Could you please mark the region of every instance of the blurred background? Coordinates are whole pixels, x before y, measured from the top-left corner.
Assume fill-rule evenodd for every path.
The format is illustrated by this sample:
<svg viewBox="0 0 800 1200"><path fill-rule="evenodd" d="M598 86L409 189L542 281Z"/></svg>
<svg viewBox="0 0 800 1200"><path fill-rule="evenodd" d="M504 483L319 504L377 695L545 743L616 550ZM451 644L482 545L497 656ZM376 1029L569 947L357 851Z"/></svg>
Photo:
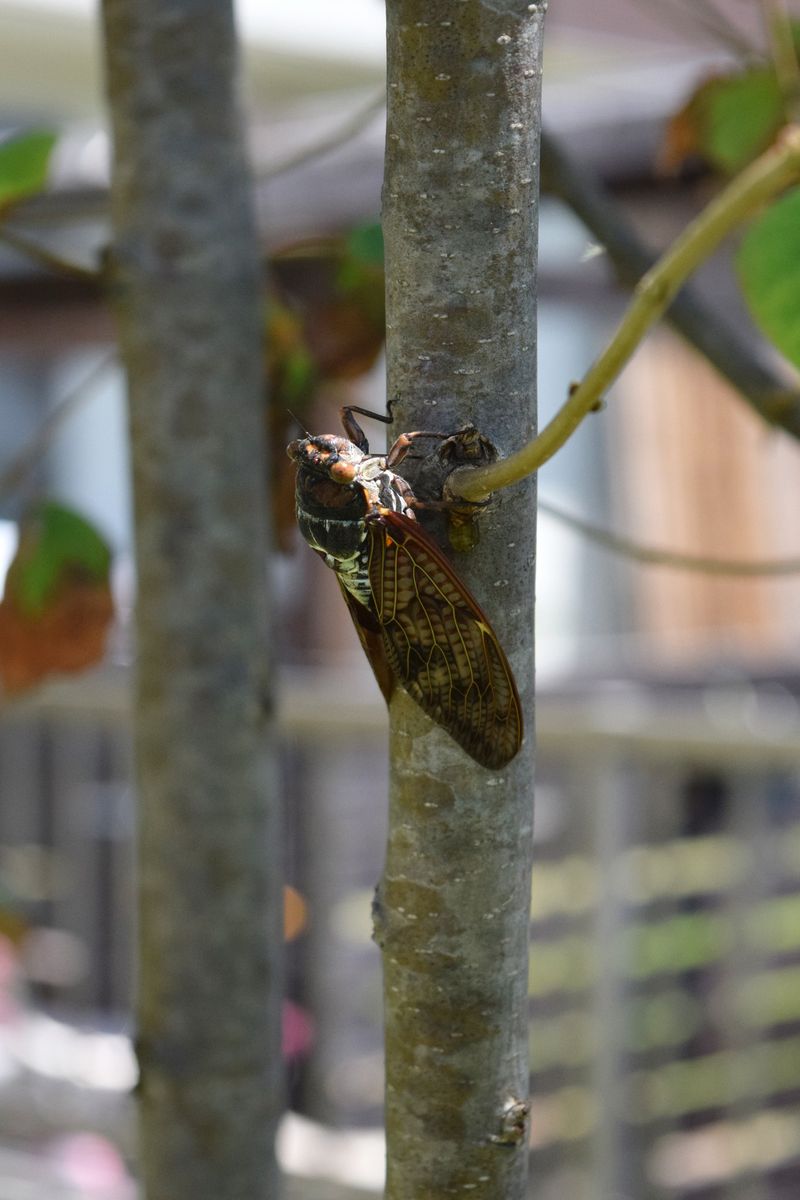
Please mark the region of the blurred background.
<svg viewBox="0 0 800 1200"><path fill-rule="evenodd" d="M793 1200L800 1192L800 576L730 578L639 564L545 511L541 514L538 583L539 762L530 985L534 1168L538 1200ZM133 574L124 390L109 312L95 285L48 271L0 240L0 579L12 558L24 505L43 493L85 515L112 544L115 623L103 664L5 699L0 712L0 1200L126 1200L134 1195L131 1139L134 813L129 718ZM295 889L285 1045L295 1120L285 1128L281 1151L290 1169L377 1191L382 1183L380 955L370 940L370 897L382 867L387 769L385 711L330 574L285 528L277 557L287 877ZM746 561L800 555L800 450L789 436L767 427L699 355L663 326L650 337L598 414L540 474L546 504L650 546ZM304 0L300 8L240 0L247 112L264 246L281 285L305 295L325 287L327 247L378 220L382 165L383 7L377 0ZM546 129L604 185L653 251L663 248L719 186L698 162L664 174L665 127L700 82L763 45L762 10L756 1L554 0L548 19L544 97ZM104 122L96 11L82 0L0 0L0 127L58 129L49 189L19 210L18 228L70 261L92 265L107 241L108 139ZM627 301L594 237L559 199L546 196L541 211L539 412L545 422L608 339ZM382 359L371 352L309 389L302 415L312 431L336 431L340 403L384 407ZM779 378L788 368L771 359L743 307L725 253L700 273L699 292ZM15 465L52 413L67 403L20 488Z"/></svg>

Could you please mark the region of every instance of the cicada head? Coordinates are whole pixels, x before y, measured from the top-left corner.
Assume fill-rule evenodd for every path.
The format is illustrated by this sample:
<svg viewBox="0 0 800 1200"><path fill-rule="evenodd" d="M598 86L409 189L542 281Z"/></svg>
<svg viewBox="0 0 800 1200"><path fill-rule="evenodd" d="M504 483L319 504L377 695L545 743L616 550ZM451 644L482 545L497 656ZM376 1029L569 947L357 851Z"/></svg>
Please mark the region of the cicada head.
<svg viewBox="0 0 800 1200"><path fill-rule="evenodd" d="M349 485L354 482L365 456L364 452L347 439L339 436L331 435L313 436L291 442L287 448L288 456L297 463L298 469L310 471L316 476L326 478L339 485Z"/></svg>

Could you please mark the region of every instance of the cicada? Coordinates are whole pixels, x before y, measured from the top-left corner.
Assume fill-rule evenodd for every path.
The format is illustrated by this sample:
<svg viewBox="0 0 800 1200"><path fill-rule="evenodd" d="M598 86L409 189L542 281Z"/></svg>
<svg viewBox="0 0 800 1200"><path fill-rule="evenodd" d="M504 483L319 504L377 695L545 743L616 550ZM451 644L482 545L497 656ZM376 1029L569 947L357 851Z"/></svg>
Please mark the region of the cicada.
<svg viewBox="0 0 800 1200"><path fill-rule="evenodd" d="M353 416L354 408L344 408L342 416L346 437L331 435L309 436L292 442L286 450L297 465L296 506L298 524L303 537L335 573L362 645L388 704L396 682L481 766L499 770L515 756L522 741L523 725L518 693L508 660L487 616L433 539L423 530L414 512L420 505L407 481L395 470L418 434L402 434L385 456L370 454L367 439Z"/></svg>

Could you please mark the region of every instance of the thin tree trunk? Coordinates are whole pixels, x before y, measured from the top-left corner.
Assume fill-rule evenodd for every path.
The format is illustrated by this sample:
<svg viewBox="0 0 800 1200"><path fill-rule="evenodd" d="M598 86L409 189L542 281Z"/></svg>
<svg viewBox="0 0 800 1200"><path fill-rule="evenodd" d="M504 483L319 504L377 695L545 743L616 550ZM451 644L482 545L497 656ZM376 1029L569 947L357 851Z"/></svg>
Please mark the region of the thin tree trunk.
<svg viewBox="0 0 800 1200"><path fill-rule="evenodd" d="M401 692L392 705L392 774L387 864L378 897L376 935L384 950L387 1075L388 1199L429 1200L459 1195L496 1200L522 1200L527 1179L527 951L533 795L533 623L535 520L533 483L528 481L501 494L481 519L481 544L454 564L488 612L514 667L526 714L527 734L522 751L503 773L477 766ZM451 431L472 420L505 454L531 437L535 418L535 289L541 41L545 4L516 0L388 0L388 132L383 214L387 264L388 387L398 431L419 428Z"/></svg>
<svg viewBox="0 0 800 1200"><path fill-rule="evenodd" d="M231 4L220 0L104 0L106 62L115 149L112 195L114 242L110 271L130 389L138 573L136 741L140 818L140 921L138 1006L142 1169L147 1200L265 1200L278 1194L272 1141L282 1093L279 1044L280 906L277 800L265 714L266 555L259 256L234 88L237 58Z"/></svg>

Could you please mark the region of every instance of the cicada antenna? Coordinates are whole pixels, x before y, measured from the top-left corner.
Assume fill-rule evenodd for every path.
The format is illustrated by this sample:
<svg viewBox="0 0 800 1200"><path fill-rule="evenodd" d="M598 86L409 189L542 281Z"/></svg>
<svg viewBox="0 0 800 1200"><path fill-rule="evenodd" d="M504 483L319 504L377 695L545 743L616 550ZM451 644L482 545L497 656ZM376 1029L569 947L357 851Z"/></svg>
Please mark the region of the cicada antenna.
<svg viewBox="0 0 800 1200"><path fill-rule="evenodd" d="M303 433L306 438L311 438L311 434L306 428L303 423L292 410L287 408L286 410L293 420L299 427L299 428Z"/></svg>

